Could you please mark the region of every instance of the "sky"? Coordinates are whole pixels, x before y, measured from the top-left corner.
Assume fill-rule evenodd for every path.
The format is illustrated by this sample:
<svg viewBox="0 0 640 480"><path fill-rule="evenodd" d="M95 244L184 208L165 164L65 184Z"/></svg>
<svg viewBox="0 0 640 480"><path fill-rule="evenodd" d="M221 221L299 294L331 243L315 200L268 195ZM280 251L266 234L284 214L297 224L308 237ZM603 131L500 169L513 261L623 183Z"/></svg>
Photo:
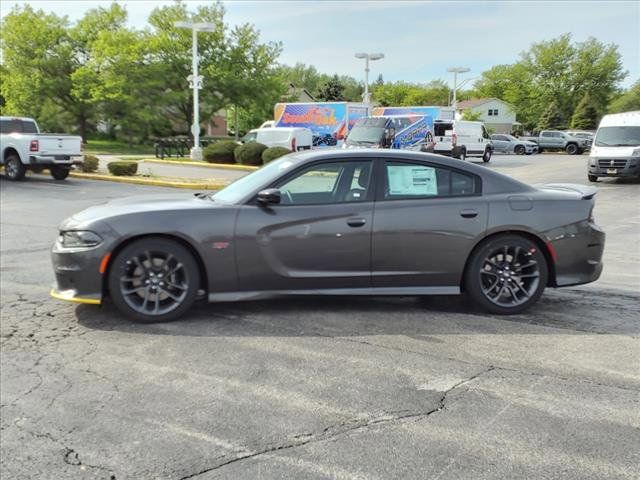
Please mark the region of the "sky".
<svg viewBox="0 0 640 480"><path fill-rule="evenodd" d="M450 83L452 75L446 72L447 67L458 66L468 67L472 70L458 78L471 80L496 64L513 63L532 43L551 39L569 31L575 41L582 41L592 36L604 42L618 44L624 67L630 73L622 84L627 87L640 78L640 1L511 1L390 1L264 1L224 1L229 25L250 22L260 30L262 41L281 41L284 47L279 62L292 65L298 62L314 65L320 72L350 75L360 80L364 79L364 61L353 58L355 52L382 52L386 57L371 64L371 82L381 73L386 81L426 82L442 78ZM28 1L0 0L0 13L3 17L16 4L29 3L35 8L67 16L72 23L82 17L87 10L100 6L108 6L112 1L92 0L32 0ZM117 0L129 11L129 25L143 29L149 13L157 6L172 4L172 0ZM183 2L192 8L212 1L193 0Z"/></svg>

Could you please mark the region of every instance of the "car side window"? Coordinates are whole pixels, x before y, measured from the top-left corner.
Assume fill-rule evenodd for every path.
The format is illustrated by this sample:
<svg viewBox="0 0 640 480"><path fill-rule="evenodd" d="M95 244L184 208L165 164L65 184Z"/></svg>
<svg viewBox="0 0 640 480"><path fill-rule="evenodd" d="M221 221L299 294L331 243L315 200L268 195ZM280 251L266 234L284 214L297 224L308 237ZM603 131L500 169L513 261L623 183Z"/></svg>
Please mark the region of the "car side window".
<svg viewBox="0 0 640 480"><path fill-rule="evenodd" d="M393 161L385 163L385 191L384 198L388 200L397 199L405 199L421 197L441 197L465 195L475 195L479 190L476 177L451 169L423 164Z"/></svg>
<svg viewBox="0 0 640 480"><path fill-rule="evenodd" d="M360 202L367 200L371 179L371 161L355 161L351 162L332 162L313 165L304 169L277 186L281 193L281 204L286 205L332 204L337 203Z"/></svg>

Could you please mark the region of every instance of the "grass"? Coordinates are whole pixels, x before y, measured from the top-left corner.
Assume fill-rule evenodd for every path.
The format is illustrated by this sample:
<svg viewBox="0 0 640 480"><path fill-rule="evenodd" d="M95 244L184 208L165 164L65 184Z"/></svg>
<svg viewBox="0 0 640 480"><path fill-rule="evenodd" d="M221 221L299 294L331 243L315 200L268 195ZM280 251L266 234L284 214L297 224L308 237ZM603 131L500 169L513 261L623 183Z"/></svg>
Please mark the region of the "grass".
<svg viewBox="0 0 640 480"><path fill-rule="evenodd" d="M110 140L94 139L87 140L85 147L85 153L95 155L155 155L155 148L151 145L133 145L129 146L126 142Z"/></svg>

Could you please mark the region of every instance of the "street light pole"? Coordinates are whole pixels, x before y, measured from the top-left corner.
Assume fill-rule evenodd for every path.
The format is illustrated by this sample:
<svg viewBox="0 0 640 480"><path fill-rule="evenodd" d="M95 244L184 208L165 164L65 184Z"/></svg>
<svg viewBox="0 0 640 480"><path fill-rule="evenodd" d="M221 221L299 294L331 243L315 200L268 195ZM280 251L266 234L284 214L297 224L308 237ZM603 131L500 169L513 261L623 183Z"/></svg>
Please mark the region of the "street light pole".
<svg viewBox="0 0 640 480"><path fill-rule="evenodd" d="M193 122L191 127L191 131L194 140L194 144L191 150L190 155L191 160L202 160L202 150L200 146L200 130L199 107L199 91L202 87L202 82L203 78L198 73L198 50L197 35L198 31L211 32L215 30L215 25L211 23L206 23L202 22L196 23L180 21L173 24L179 28L192 29L192 74L187 77L193 90Z"/></svg>
<svg viewBox="0 0 640 480"><path fill-rule="evenodd" d="M452 105L454 109L454 115L457 107L457 101L456 97L457 89L457 74L461 73L465 73L470 71L470 69L465 67L452 67L447 69L447 72L453 73L454 75L453 98Z"/></svg>
<svg viewBox="0 0 640 480"><path fill-rule="evenodd" d="M369 82L370 62L384 58L384 54L380 53L375 53L371 54L365 53L356 53L355 57L359 59L365 59L365 89L363 99L367 109L367 114L369 114L370 102L370 97L368 85Z"/></svg>

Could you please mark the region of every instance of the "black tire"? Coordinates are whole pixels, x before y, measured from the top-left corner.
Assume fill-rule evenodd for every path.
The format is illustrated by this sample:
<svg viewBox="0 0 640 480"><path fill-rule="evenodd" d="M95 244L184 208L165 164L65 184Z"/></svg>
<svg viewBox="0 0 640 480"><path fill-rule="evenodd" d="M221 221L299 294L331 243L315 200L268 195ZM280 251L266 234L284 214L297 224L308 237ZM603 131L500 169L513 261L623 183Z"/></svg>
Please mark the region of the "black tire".
<svg viewBox="0 0 640 480"><path fill-rule="evenodd" d="M574 155L578 154L579 150L577 145L575 144L569 143L565 148L566 153L570 155Z"/></svg>
<svg viewBox="0 0 640 480"><path fill-rule="evenodd" d="M598 182L598 176L593 175L589 174L588 175L588 180L591 182Z"/></svg>
<svg viewBox="0 0 640 480"><path fill-rule="evenodd" d="M543 152L543 149L539 147L538 146L538 150L537 153L539 154Z"/></svg>
<svg viewBox="0 0 640 480"><path fill-rule="evenodd" d="M70 171L70 167L56 166L52 166L49 168L51 176L56 180L62 180L66 179L69 175Z"/></svg>
<svg viewBox="0 0 640 480"><path fill-rule="evenodd" d="M114 304L121 313L138 322L150 323L171 321L177 319L187 312L195 301L200 285L200 275L197 262L189 250L176 241L163 238L145 238L133 242L125 247L115 258L110 265L108 281L109 294Z"/></svg>
<svg viewBox="0 0 640 480"><path fill-rule="evenodd" d="M480 244L473 252L465 272L464 281L465 290L476 304L488 312L498 314L517 314L527 309L539 299L547 285L548 277L548 268L546 258L534 242L523 236L512 234L505 234L489 238Z"/></svg>
<svg viewBox="0 0 640 480"><path fill-rule="evenodd" d="M467 156L466 152L466 148L462 147L463 148L460 148L456 156L456 158L462 161L466 161Z"/></svg>
<svg viewBox="0 0 640 480"><path fill-rule="evenodd" d="M516 145L516 146L514 149L514 153L518 155L524 155L526 152L526 150L524 146L522 145Z"/></svg>
<svg viewBox="0 0 640 480"><path fill-rule="evenodd" d="M486 148L488 149L485 149L482 159L484 163L488 163L491 159L492 154L492 150L490 148Z"/></svg>
<svg viewBox="0 0 640 480"><path fill-rule="evenodd" d="M15 181L19 181L25 178L26 171L26 167L22 163L19 157L15 154L9 154L5 159L4 168L5 174L10 180Z"/></svg>

